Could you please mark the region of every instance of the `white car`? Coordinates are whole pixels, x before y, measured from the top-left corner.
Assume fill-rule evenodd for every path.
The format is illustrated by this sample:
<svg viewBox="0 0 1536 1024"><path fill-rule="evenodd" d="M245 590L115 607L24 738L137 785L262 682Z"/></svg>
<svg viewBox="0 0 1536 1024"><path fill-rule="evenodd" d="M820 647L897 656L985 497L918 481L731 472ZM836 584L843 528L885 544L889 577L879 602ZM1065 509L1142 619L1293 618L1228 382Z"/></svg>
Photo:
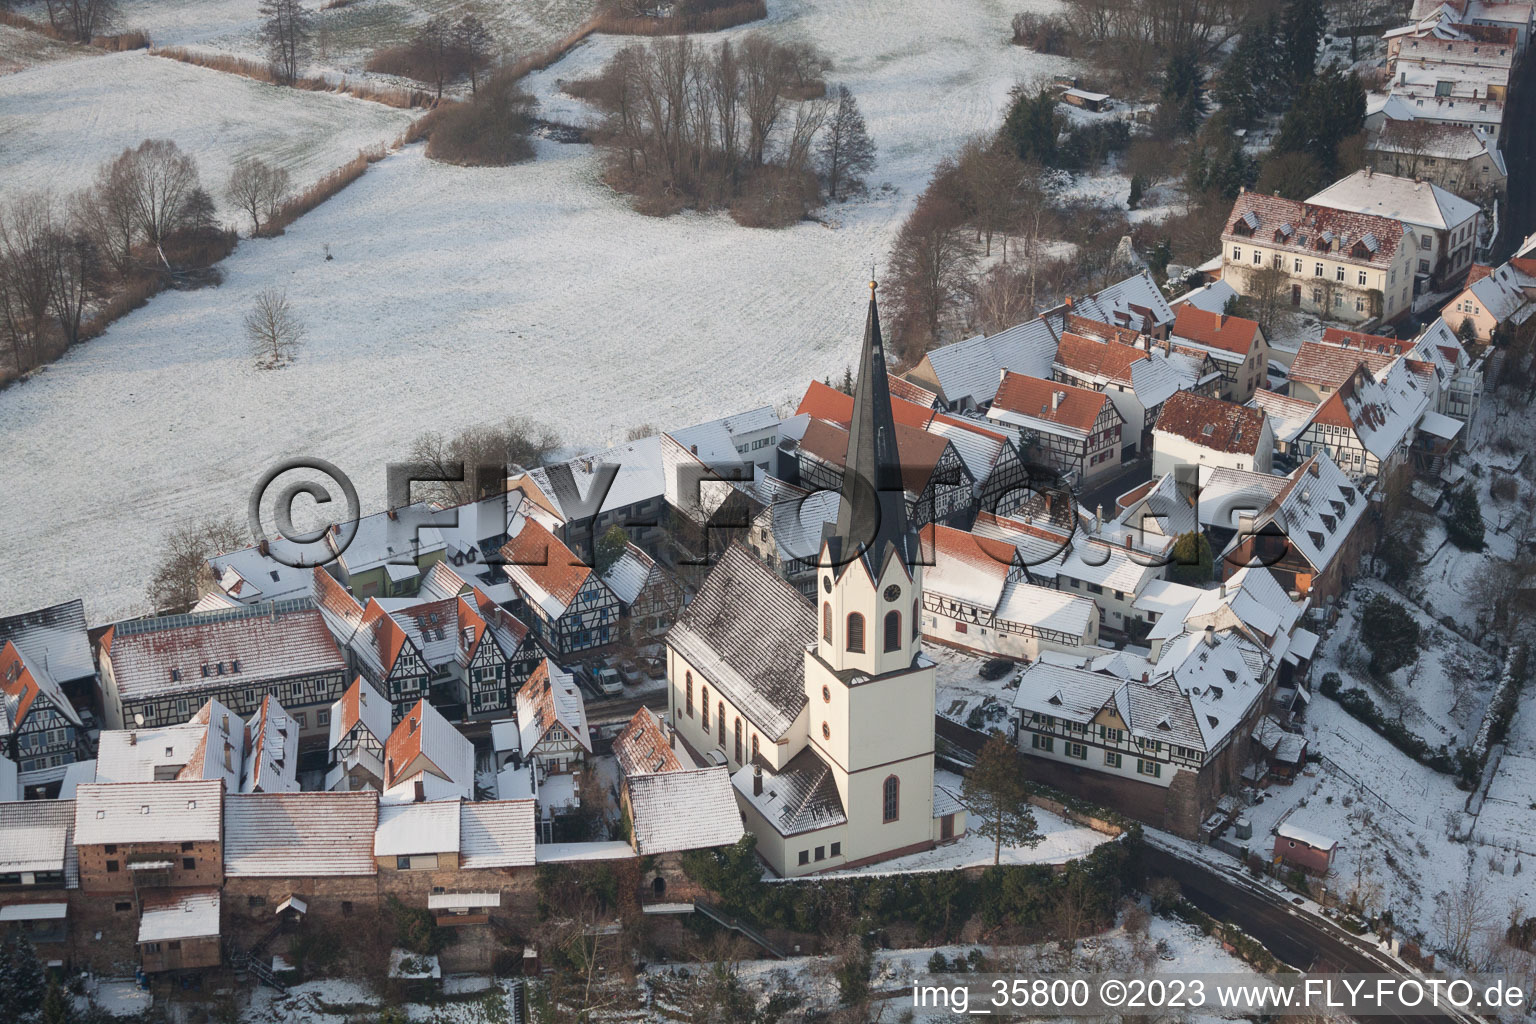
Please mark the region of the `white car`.
<svg viewBox="0 0 1536 1024"><path fill-rule="evenodd" d="M602 668L595 674L595 682L598 689L603 695L611 697L621 695L623 691L622 679L613 668Z"/></svg>

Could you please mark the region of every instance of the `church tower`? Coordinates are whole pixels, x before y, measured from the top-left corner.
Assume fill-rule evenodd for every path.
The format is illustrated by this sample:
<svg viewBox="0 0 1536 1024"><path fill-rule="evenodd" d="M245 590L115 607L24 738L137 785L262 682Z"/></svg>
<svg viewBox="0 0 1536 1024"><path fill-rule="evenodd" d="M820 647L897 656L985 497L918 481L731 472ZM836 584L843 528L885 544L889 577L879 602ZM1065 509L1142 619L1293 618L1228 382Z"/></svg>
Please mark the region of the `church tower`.
<svg viewBox="0 0 1536 1024"><path fill-rule="evenodd" d="M809 741L830 767L848 818L848 840L842 852L846 863L874 860L930 845L936 837L933 809L935 666L921 651L919 625L922 585L918 538L907 517L900 460L873 281L849 433L837 527L823 540L818 573L818 643L805 657Z"/></svg>

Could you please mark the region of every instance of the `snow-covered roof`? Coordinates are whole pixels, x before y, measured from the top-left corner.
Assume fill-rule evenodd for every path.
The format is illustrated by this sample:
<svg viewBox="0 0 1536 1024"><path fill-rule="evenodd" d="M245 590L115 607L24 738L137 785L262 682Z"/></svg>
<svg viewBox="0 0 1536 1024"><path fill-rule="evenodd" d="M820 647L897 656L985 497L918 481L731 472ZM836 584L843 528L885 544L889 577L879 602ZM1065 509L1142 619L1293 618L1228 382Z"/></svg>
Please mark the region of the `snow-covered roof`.
<svg viewBox="0 0 1536 1024"><path fill-rule="evenodd" d="M967 399L979 406L989 403L997 393L1002 371L1009 370L1037 377L1049 377L1057 343L1056 337L1044 320L1034 319L991 336L978 336L932 350L924 357L931 369L946 402L953 404Z"/></svg>
<svg viewBox="0 0 1536 1024"><path fill-rule="evenodd" d="M13 641L28 661L56 682L61 683L94 676L95 668L88 637L82 599L78 599L31 611L0 618L0 647L8 640Z"/></svg>
<svg viewBox="0 0 1536 1024"><path fill-rule="evenodd" d="M316 877L374 875L376 871L373 849L379 809L378 794L370 790L347 792L278 792L233 794L226 797L224 820L224 869L227 877Z"/></svg>
<svg viewBox="0 0 1536 1024"><path fill-rule="evenodd" d="M221 833L223 785L220 781L181 782L163 781L108 784L94 783L77 787L75 804L75 843L85 845L201 841L218 841Z"/></svg>
<svg viewBox="0 0 1536 1024"><path fill-rule="evenodd" d="M279 538L275 541L213 556L207 562L222 592L238 603L245 604L300 597L309 591L311 569L301 564L306 561L331 561L329 549L322 543L300 546ZM274 551L286 560L297 564L292 566L271 556Z"/></svg>
<svg viewBox="0 0 1536 1024"><path fill-rule="evenodd" d="M603 580L624 605L631 605L638 599L655 566L655 561L633 544L626 544L625 551L617 558L603 575Z"/></svg>
<svg viewBox="0 0 1536 1024"><path fill-rule="evenodd" d="M0 725L14 731L20 729L33 709L48 707L76 726L83 724L79 714L64 694L57 681L25 654L13 640L0 641Z"/></svg>
<svg viewBox="0 0 1536 1024"><path fill-rule="evenodd" d="M369 684L362 676L358 676L338 700L331 705L328 748L334 750L356 725L360 724L382 745L388 738L392 730L392 704Z"/></svg>
<svg viewBox="0 0 1536 1024"><path fill-rule="evenodd" d="M219 889L162 890L145 894L141 899L140 921L136 942L141 943L213 937L220 935L220 917L221 897Z"/></svg>
<svg viewBox="0 0 1536 1024"><path fill-rule="evenodd" d="M268 793L297 792L299 788L297 777L299 730L296 722L269 693L262 701L259 710L248 723L248 747L239 782L239 791L243 793L264 792Z"/></svg>
<svg viewBox="0 0 1536 1024"><path fill-rule="evenodd" d="M540 523L526 516L519 516L510 527L510 538L501 550L503 570L528 601L539 606L548 618L555 621L564 614L592 573L588 565Z"/></svg>
<svg viewBox="0 0 1536 1024"><path fill-rule="evenodd" d="M761 564L747 549L734 544L721 555L694 598L667 634L667 643L768 738L774 741L787 733L807 702L804 686L804 650L816 640L815 610L791 584Z"/></svg>
<svg viewBox="0 0 1536 1024"><path fill-rule="evenodd" d="M78 884L78 862L75 837L75 800L58 800L12 801L0 802L0 873L32 872L63 872L66 888L76 888Z"/></svg>
<svg viewBox="0 0 1536 1024"><path fill-rule="evenodd" d="M456 797L472 798L474 791L474 745L423 697L404 715L385 743L385 803L415 799L415 781L422 781L427 799L434 800Z"/></svg>
<svg viewBox="0 0 1536 1024"><path fill-rule="evenodd" d="M532 866L535 862L535 838L536 802L531 799L467 802L461 804L459 834L460 869L467 870Z"/></svg>
<svg viewBox="0 0 1536 1024"><path fill-rule="evenodd" d="M208 687L261 687L270 682L303 675L345 671L347 664L320 614L307 598L272 602L205 614L167 616L122 622L113 626L103 641L103 655L110 658L118 693L124 700L141 700L157 696L193 692Z"/></svg>
<svg viewBox="0 0 1536 1024"><path fill-rule="evenodd" d="M1334 848L1339 844L1336 840L1309 829L1285 821L1276 830L1276 835L1280 838L1302 843L1315 849L1326 851Z"/></svg>
<svg viewBox="0 0 1536 1024"><path fill-rule="evenodd" d="M425 502L417 502L400 508L361 517L350 542L337 558L349 577L381 567L401 578L413 578L420 575L416 563L427 555L444 550L446 543L437 528L431 525L437 510ZM341 535L336 527L326 536L333 547Z"/></svg>
<svg viewBox="0 0 1536 1024"><path fill-rule="evenodd" d="M62 920L67 917L68 903L64 902L33 902L16 904L0 907L0 922L40 920Z"/></svg>
<svg viewBox="0 0 1536 1024"><path fill-rule="evenodd" d="M764 479L767 493L771 495L769 507L763 514L768 517L779 558L786 561L815 559L819 553L825 527L835 523L840 505L840 496L836 491L821 489L808 492L770 477Z"/></svg>
<svg viewBox="0 0 1536 1024"><path fill-rule="evenodd" d="M1307 203L1365 214L1371 214L1439 231L1453 229L1478 216L1479 207L1430 182L1373 172L1368 169L1362 169L1336 182L1309 198Z"/></svg>
<svg viewBox="0 0 1536 1024"><path fill-rule="evenodd" d="M585 703L573 676L546 658L535 669L519 690L516 699L521 748L525 757L529 756L553 727L560 726L589 753L593 748L586 715Z"/></svg>
<svg viewBox="0 0 1536 1024"><path fill-rule="evenodd" d="M1255 519L1254 532L1265 531L1271 522L1287 537L1294 551L1300 554L1320 573L1327 570L1365 512L1368 501L1360 487L1350 480L1325 451L1319 451L1286 477L1281 491Z"/></svg>
<svg viewBox="0 0 1536 1024"><path fill-rule="evenodd" d="M647 855L728 845L737 842L744 833L740 813L733 793L729 771L724 765L694 769L632 775L627 780L635 848L642 855Z"/></svg>
<svg viewBox="0 0 1536 1024"><path fill-rule="evenodd" d="M1255 390L1249 404L1265 413L1271 424L1276 443L1288 443L1308 425L1316 409L1312 403L1260 388Z"/></svg>
<svg viewBox="0 0 1536 1024"><path fill-rule="evenodd" d="M831 770L811 746L806 746L776 773L763 766L761 793L755 792L754 774L760 767L752 762L744 765L733 775L731 780L738 797L748 803L783 837L847 823L847 817Z"/></svg>
<svg viewBox="0 0 1536 1024"><path fill-rule="evenodd" d="M1176 308L1181 305L1187 304L1210 313L1224 313L1228 305L1238 294L1228 281L1218 280L1192 290L1170 301L1170 306ZM1220 262L1219 257L1216 262L1218 269Z"/></svg>
<svg viewBox="0 0 1536 1024"><path fill-rule="evenodd" d="M378 822L373 842L373 853L375 857L445 853L457 853L460 849L461 826L460 801L456 799L412 803L380 804L378 808Z"/></svg>

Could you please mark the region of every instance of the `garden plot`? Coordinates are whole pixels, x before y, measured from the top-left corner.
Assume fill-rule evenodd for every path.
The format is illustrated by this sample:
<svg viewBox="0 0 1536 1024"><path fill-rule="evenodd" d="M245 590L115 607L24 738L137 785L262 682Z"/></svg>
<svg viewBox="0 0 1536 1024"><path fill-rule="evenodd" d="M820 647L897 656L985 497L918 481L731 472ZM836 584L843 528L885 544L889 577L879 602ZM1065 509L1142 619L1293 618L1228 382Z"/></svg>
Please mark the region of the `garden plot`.
<svg viewBox="0 0 1536 1024"><path fill-rule="evenodd" d="M281 88L135 51L43 63L0 78L0 118L5 144L0 151L0 201L30 190L48 189L61 194L89 185L101 163L146 139L170 139L197 158L203 184L217 199L231 167L241 157L261 157L287 167L297 188L307 185L355 156L360 148L392 142L410 121L412 113L345 96Z"/></svg>

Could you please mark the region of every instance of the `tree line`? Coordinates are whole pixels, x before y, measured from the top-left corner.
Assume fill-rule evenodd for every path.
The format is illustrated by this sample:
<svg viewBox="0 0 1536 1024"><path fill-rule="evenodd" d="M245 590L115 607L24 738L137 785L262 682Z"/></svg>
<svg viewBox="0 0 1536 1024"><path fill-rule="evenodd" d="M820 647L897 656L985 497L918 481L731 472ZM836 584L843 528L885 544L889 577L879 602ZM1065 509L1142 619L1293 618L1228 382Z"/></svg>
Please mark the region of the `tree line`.
<svg viewBox="0 0 1536 1024"><path fill-rule="evenodd" d="M169 285L188 286L213 280L206 270L232 250L235 236L217 223L213 197L202 185L195 160L169 140L148 140L101 165L91 186L64 198L47 191L22 194L0 208L0 331L13 371L19 375L53 358L72 345L97 334L113 318L143 303L149 295Z"/></svg>
<svg viewBox="0 0 1536 1024"><path fill-rule="evenodd" d="M568 86L571 92L594 103L608 115L595 140L607 155L607 181L632 196L641 211L663 214L685 209L729 209L739 222L752 226L782 226L800 219L826 196L839 200L860 188L874 161L874 146L854 95L845 87L827 88L828 60L809 44L776 42L761 33L748 34L738 44L727 40L709 48L683 36L621 49L597 78Z"/></svg>

